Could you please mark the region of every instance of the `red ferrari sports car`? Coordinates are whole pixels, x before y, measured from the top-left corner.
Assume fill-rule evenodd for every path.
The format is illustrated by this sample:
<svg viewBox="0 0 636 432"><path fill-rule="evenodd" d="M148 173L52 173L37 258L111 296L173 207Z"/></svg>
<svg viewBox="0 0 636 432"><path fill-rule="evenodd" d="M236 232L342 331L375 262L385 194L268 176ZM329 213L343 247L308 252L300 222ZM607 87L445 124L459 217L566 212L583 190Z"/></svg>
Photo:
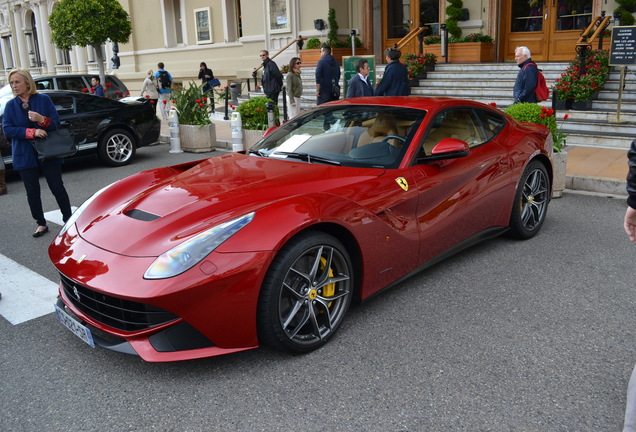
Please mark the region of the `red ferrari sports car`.
<svg viewBox="0 0 636 432"><path fill-rule="evenodd" d="M296 353L310 352L326 343L341 325L352 301L361 301L479 241L504 233L524 240L536 235L544 221L551 196L552 164L552 138L546 127L518 122L490 105L456 99L411 97L370 97L349 99L321 105L272 130L249 151L227 154L191 163L145 171L119 181L95 193L73 215L50 245L49 256L61 275L56 313L60 321L88 344L137 355L149 362L175 361L220 355L255 348L261 344Z"/></svg>

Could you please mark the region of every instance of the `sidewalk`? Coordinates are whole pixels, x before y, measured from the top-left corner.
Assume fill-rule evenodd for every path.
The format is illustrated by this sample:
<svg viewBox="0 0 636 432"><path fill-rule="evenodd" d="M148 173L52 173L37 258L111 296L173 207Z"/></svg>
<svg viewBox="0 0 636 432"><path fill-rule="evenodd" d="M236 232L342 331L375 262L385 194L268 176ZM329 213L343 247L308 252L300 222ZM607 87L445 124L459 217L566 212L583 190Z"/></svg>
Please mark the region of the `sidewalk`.
<svg viewBox="0 0 636 432"><path fill-rule="evenodd" d="M627 150L575 146L567 149L568 155L566 189L593 192L614 195L626 195L626 178L628 170L627 157ZM214 122L217 140L217 149L221 151L232 151L232 133L230 121L224 121L221 113ZM169 144L170 133L167 121L162 121L161 142Z"/></svg>

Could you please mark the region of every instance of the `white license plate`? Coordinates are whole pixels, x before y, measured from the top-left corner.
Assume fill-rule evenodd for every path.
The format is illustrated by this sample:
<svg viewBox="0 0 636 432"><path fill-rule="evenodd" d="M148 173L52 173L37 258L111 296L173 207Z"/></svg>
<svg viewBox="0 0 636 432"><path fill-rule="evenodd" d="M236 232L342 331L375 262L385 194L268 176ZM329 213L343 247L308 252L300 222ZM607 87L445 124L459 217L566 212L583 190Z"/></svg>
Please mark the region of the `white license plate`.
<svg viewBox="0 0 636 432"><path fill-rule="evenodd" d="M90 346L94 348L95 347L91 331L86 327L81 324L74 319L62 309L55 304L55 311L57 318L64 326Z"/></svg>

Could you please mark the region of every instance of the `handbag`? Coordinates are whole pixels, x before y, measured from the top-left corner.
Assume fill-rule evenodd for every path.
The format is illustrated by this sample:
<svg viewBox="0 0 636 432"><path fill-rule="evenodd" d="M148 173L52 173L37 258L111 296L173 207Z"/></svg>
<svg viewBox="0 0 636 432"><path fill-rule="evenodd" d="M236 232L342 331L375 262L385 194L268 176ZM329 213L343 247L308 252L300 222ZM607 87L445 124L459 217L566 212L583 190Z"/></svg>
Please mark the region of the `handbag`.
<svg viewBox="0 0 636 432"><path fill-rule="evenodd" d="M220 80L218 78L214 78L212 79L207 83L211 86L214 87L220 86L221 84Z"/></svg>
<svg viewBox="0 0 636 432"><path fill-rule="evenodd" d="M49 159L68 157L74 155L77 151L77 147L72 136L72 132L68 129L59 129L57 130L49 131L46 138L31 140L32 145L38 154L38 160L43 161Z"/></svg>
<svg viewBox="0 0 636 432"><path fill-rule="evenodd" d="M339 100L341 95L341 89L339 84L336 80L332 79L332 96L331 100Z"/></svg>

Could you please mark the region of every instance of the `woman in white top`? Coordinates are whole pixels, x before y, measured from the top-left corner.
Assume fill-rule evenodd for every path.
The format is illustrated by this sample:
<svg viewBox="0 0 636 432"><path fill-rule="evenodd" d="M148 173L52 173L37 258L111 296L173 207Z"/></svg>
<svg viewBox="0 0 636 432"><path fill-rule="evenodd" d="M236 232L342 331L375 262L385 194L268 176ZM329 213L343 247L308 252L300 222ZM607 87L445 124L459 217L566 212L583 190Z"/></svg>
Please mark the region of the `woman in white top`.
<svg viewBox="0 0 636 432"><path fill-rule="evenodd" d="M150 103L152 104L156 112L157 102L159 97L158 90L159 87L153 73L152 69L147 70L147 77L144 81L142 85L140 96L144 96L144 92L146 93L146 97L150 99Z"/></svg>

